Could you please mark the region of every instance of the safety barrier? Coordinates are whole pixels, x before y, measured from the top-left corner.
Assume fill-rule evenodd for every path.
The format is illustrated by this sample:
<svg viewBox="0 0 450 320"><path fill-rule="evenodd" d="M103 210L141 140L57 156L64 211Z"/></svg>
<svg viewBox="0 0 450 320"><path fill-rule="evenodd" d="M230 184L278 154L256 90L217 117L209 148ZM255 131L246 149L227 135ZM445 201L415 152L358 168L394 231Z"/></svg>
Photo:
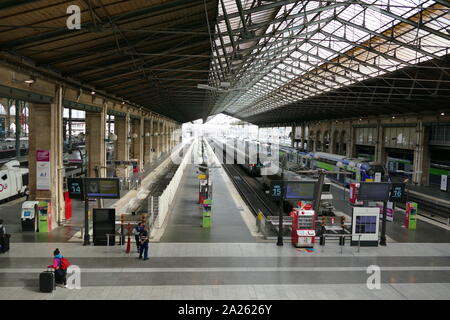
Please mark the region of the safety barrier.
<svg viewBox="0 0 450 320"><path fill-rule="evenodd" d="M152 197L154 198L149 200L152 201L152 209L156 206L158 211L157 213L152 210L153 218L155 220L150 222L154 228L161 228L163 225L169 211L169 207L173 200L181 180L186 167L188 164L194 143L190 145L190 146L172 179L162 194L158 197ZM157 201L157 204L154 202Z"/></svg>

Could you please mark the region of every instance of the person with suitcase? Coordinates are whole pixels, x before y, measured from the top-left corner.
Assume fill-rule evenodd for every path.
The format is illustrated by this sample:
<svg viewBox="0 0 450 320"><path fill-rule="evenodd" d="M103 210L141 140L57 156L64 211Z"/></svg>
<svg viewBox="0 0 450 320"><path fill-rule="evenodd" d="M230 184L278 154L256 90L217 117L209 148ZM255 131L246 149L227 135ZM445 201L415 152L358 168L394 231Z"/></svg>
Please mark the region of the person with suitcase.
<svg viewBox="0 0 450 320"><path fill-rule="evenodd" d="M57 286L65 287L67 286L66 279L67 269L70 265L70 262L65 258L61 255L60 251L57 247L54 252L54 255L53 264L48 266L48 268L50 268L54 269L54 274L55 282Z"/></svg>

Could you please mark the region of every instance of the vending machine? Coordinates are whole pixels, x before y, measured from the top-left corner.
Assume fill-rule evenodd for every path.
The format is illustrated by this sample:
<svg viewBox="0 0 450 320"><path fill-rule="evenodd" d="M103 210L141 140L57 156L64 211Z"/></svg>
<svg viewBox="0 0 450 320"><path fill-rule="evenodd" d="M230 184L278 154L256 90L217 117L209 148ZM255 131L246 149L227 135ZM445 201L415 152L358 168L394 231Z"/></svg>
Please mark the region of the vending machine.
<svg viewBox="0 0 450 320"><path fill-rule="evenodd" d="M292 226L291 239L293 246L298 247L314 247L316 233L315 229L316 213L312 208L312 204L305 204L304 206L297 208L293 208L293 211L291 212L292 222Z"/></svg>
<svg viewBox="0 0 450 320"><path fill-rule="evenodd" d="M418 207L417 203L413 202L407 202L406 205L406 211L405 218L404 227L410 230L416 230L417 213Z"/></svg>
<svg viewBox="0 0 450 320"><path fill-rule="evenodd" d="M358 198L359 183L351 183L349 186L349 202L353 205L363 205L363 201L359 201Z"/></svg>

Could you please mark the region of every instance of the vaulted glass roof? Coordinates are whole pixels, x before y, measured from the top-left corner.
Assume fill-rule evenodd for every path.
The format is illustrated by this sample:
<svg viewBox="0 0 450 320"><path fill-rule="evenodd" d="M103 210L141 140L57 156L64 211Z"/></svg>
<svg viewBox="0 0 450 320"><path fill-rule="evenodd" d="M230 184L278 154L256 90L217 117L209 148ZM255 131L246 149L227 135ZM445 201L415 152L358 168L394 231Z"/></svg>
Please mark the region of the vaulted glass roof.
<svg viewBox="0 0 450 320"><path fill-rule="evenodd" d="M386 87L392 88L394 96L403 90L418 89L423 81L438 81L424 78L420 75L409 72L397 82L392 82L388 75L392 72L412 67L434 69L437 74L443 73L439 81L443 81L442 94L450 94L450 89L445 79L449 76L449 70L436 63L446 58L450 47L450 12L448 1L414 0L377 0L289 1L219 0L219 15L215 29L209 81L214 113L222 112L246 119L289 105L301 106L302 102L351 86L355 88L362 87L370 92L374 89L364 82L376 78L384 78ZM433 90L424 85L422 92L431 94ZM422 66L427 60L433 63Z"/></svg>

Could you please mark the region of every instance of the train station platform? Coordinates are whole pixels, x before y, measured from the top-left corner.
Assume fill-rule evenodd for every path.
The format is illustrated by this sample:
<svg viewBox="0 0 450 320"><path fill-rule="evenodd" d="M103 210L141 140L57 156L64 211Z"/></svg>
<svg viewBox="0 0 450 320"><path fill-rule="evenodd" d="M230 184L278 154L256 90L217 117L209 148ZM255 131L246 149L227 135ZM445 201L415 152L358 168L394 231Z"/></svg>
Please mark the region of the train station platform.
<svg viewBox="0 0 450 320"><path fill-rule="evenodd" d="M48 233L24 232L22 230L20 216L22 205L25 200L25 196L0 205L0 219L3 219L7 231L11 236L10 242L25 242L29 243L36 242L61 243L71 241L82 242L80 229L84 226L84 202L79 200L72 200L72 218L69 220L64 220L61 226L56 228ZM169 157L169 153L164 153L152 163L144 168L144 177L147 176L163 163ZM110 207L115 205L118 199L104 199L104 207ZM122 200L129 192L136 192L125 187L120 191ZM96 206L96 199L91 204L92 208Z"/></svg>
<svg viewBox="0 0 450 320"><path fill-rule="evenodd" d="M422 215L418 216L417 226L416 230L409 230L403 227L405 216L405 212L403 209L396 207L393 221L387 221L386 228L386 233L388 238L388 242L432 243L450 243L450 227L442 223L437 222ZM347 189L337 184L333 184L331 190L333 197L333 205L338 211L344 214L350 219L352 212L348 200Z"/></svg>
<svg viewBox="0 0 450 320"><path fill-rule="evenodd" d="M431 198L436 200L447 204L450 206L450 192L447 192L439 190L440 189L436 187L422 186L418 186L408 185L407 188L409 191L415 194Z"/></svg>
<svg viewBox="0 0 450 320"><path fill-rule="evenodd" d="M289 245L279 247L272 243L162 243L150 243L150 259L144 262L133 255L127 255L117 247L110 248L90 246L86 247L70 243L13 243L9 253L0 257L0 299L47 300L80 300L99 299L114 300L118 299L137 300L143 299L230 300L244 299L248 300L309 299L315 300L344 299L372 300L413 299L447 299L450 295L450 248L449 244L405 243L392 243L385 247L370 248L362 247L359 252L353 247L344 247L342 255L337 244L328 244L324 252L319 248L312 252L296 249ZM74 265L81 267L81 289L58 288L51 294L38 292L38 275L51 261L51 254L57 246ZM381 267L380 289L369 289L366 284L368 276L367 268L373 265Z"/></svg>
<svg viewBox="0 0 450 320"><path fill-rule="evenodd" d="M235 242L242 243L255 241L247 227L241 215L243 208L236 204L238 200L230 193L229 188L234 188L225 178L226 173L220 168L211 169L210 175L213 185L212 189L213 194L212 198L213 202L212 209L212 224L211 228L201 228L201 209L198 202L199 198L199 180L197 179L198 169L192 164L187 166L176 195L168 222L164 234L161 239L162 242Z"/></svg>

